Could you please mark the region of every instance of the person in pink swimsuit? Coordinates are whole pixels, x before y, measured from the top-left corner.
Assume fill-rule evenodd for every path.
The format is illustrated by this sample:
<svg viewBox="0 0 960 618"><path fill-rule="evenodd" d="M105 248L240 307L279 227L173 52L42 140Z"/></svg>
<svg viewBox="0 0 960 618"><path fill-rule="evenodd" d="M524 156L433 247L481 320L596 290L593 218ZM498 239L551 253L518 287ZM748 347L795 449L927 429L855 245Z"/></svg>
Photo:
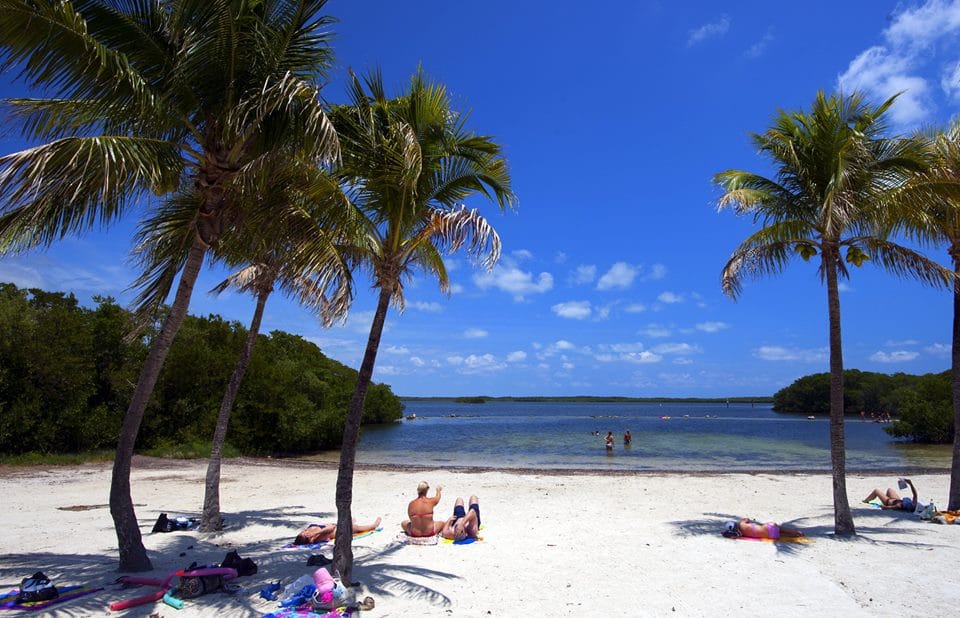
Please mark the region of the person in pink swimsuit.
<svg viewBox="0 0 960 618"><path fill-rule="evenodd" d="M763 523L747 518L741 518L738 522L731 521L726 523L723 535L729 537L736 537L740 536L752 538L764 538L776 540L782 538L793 538L806 536L801 530L772 522Z"/></svg>

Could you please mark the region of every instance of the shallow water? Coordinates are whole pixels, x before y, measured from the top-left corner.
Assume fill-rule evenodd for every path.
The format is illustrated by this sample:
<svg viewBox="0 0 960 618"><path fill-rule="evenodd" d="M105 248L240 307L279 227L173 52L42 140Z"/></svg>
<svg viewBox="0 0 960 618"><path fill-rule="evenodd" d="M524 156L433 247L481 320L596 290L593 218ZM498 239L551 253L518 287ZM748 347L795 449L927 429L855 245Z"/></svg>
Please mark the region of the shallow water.
<svg viewBox="0 0 960 618"><path fill-rule="evenodd" d="M830 471L828 417L815 418L775 413L769 404L731 404L543 403L494 402L475 404L429 401L409 401L405 414L416 414L416 420L363 428L357 455L357 463L463 467L624 470L639 471L802 470ZM847 468L851 470L898 470L924 468L949 468L951 455L950 445L918 445L892 439L880 424L848 417L846 425ZM614 450L607 452L602 437L610 430L617 437ZM634 437L632 445L624 447L621 436L628 428Z"/></svg>

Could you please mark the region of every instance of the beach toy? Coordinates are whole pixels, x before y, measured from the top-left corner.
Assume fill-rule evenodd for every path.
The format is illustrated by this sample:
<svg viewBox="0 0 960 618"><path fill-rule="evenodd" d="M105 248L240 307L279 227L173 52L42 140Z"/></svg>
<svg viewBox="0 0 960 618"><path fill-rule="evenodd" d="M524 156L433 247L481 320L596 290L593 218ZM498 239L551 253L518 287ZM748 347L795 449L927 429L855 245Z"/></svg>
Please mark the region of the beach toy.
<svg viewBox="0 0 960 618"><path fill-rule="evenodd" d="M108 606L111 611L120 611L145 604L162 600L172 607L180 610L183 606L183 602L172 595L170 589L174 578L181 576L196 576L221 575L225 579L231 579L237 576L236 570L231 568L206 568L189 571L181 570L171 573L161 580L134 576L124 576L118 579L119 583L152 586L161 588L156 592L127 600L112 603Z"/></svg>

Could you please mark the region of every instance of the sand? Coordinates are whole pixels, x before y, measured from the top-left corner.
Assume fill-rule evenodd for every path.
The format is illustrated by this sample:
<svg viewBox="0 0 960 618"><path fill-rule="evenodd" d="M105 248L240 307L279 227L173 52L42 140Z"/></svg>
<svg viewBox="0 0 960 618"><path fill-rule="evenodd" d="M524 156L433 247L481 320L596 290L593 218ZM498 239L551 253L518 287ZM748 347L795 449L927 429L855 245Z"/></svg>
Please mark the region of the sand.
<svg viewBox="0 0 960 618"><path fill-rule="evenodd" d="M931 524L904 513L871 508L859 502L872 488L896 483L889 474L848 474L847 483L859 535L851 539L834 538L829 474L550 474L531 472L361 469L356 472L354 514L360 522L383 517L383 530L354 542L356 595L374 597L377 606L365 616L781 616L806 612L834 616L953 616L960 605L960 527ZM158 514L198 516L206 463L136 459L132 476L134 502L157 578L191 563L218 563L230 548L257 562L259 574L237 580L244 588L232 596L217 593L189 601L180 612L162 604L147 604L124 615L177 617L258 616L278 609L277 603L259 599L257 592L269 582L291 580L314 569L305 565L310 553L332 554L332 545L316 551L280 549L308 522L334 521L335 470L328 466L241 460L225 462L221 494L228 529L216 536L189 532L150 533ZM22 578L40 569L58 584L110 585L117 577L116 541L108 509L109 464L0 469L0 584L15 589ZM447 516L457 496L479 495L484 523L483 541L467 545L414 546L398 542L399 523L420 479L445 488L436 517ZM719 535L723 522L743 515L803 527L813 541L804 545L728 540ZM54 606L56 616L109 616L108 603L147 592L108 590ZM945 473L913 476L922 500L945 504L949 478Z"/></svg>

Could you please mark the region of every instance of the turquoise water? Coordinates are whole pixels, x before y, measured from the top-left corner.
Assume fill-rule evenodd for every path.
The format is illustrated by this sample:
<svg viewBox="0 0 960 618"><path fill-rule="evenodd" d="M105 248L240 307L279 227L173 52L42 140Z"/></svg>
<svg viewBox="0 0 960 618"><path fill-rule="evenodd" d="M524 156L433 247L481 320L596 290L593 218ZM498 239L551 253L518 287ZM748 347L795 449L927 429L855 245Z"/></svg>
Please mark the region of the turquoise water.
<svg viewBox="0 0 960 618"><path fill-rule="evenodd" d="M495 402L475 404L429 401L409 401L405 414L416 414L416 419L363 429L358 450L357 463L443 467L467 467L652 471L782 470L830 471L828 417L812 419L773 412L770 405L731 404L535 403ZM849 418L846 423L847 466L849 470L899 470L925 468L949 469L951 453L950 445L918 445L893 439L884 432L881 424ZM601 437L611 430L616 437L615 449L608 453ZM634 438L630 447L623 446L622 433L629 428Z"/></svg>

